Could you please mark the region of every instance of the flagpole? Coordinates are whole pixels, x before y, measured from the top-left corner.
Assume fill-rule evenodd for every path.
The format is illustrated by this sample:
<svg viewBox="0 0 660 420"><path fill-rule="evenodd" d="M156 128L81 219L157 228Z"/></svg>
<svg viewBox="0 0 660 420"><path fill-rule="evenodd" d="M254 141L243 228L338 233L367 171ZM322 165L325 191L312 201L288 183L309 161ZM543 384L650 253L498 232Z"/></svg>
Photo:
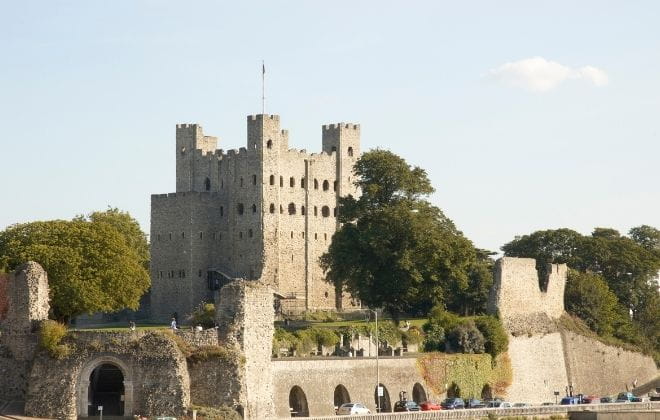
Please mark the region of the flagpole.
<svg viewBox="0 0 660 420"><path fill-rule="evenodd" d="M265 114L265 64L263 59L262 62L262 114Z"/></svg>

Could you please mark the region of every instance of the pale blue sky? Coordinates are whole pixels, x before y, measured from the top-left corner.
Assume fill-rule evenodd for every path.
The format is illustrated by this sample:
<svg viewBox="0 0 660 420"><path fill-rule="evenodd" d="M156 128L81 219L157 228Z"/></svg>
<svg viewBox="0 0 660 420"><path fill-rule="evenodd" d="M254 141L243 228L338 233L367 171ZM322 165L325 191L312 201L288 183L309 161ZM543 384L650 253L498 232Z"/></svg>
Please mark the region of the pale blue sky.
<svg viewBox="0 0 660 420"><path fill-rule="evenodd" d="M660 2L555 1L440 2L334 1L330 2L100 1L13 1L0 4L0 194L0 229L17 222L68 217L113 205L131 212L148 232L150 194L175 190L174 143L175 123L200 122L207 134L219 136L224 150L245 145L246 115L260 112L261 59L267 62L267 112L280 114L283 127L290 130L290 146L318 152L322 124L342 121L361 123L363 149L385 147L427 170L437 191L432 199L477 246L495 250L515 236L544 228L570 227L586 234L596 225L625 230L644 223L660 227L660 137Z"/></svg>

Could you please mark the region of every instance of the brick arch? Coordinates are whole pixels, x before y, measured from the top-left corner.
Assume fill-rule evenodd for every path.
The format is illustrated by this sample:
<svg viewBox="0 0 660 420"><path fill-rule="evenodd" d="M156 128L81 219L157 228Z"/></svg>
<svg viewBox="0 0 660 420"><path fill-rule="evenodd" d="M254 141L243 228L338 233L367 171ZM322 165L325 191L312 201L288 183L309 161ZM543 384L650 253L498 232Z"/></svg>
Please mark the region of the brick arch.
<svg viewBox="0 0 660 420"><path fill-rule="evenodd" d="M119 368L124 378L124 416L132 416L133 412L133 404L134 400L133 387L133 375L131 370L125 362L116 356L108 355L104 355L95 358L87 362L83 367L78 378L76 389L76 404L78 416L88 417L88 404L90 377L93 371L98 367L105 364L110 364Z"/></svg>

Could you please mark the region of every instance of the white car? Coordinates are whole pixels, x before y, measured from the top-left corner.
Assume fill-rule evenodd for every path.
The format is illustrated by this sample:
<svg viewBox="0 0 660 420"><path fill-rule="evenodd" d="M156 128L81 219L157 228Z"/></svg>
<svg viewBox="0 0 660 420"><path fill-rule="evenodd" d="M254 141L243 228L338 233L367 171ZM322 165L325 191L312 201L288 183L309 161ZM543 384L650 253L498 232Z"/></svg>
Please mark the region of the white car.
<svg viewBox="0 0 660 420"><path fill-rule="evenodd" d="M365 414L371 414L371 411L367 407L360 403L343 403L337 410L336 415L344 415Z"/></svg>

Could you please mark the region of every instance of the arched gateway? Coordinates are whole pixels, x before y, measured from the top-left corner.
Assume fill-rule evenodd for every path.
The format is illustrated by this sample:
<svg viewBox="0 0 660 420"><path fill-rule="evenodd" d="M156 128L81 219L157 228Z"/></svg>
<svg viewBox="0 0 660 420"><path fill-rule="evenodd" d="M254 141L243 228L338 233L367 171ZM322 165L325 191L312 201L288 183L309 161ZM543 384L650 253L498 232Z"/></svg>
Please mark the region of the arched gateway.
<svg viewBox="0 0 660 420"><path fill-rule="evenodd" d="M103 406L103 415L116 416L131 416L133 412L133 382L131 372L126 364L117 357L107 355L93 359L85 364L78 379L77 392L77 412L80 417L94 416L98 415L98 407Z"/></svg>

